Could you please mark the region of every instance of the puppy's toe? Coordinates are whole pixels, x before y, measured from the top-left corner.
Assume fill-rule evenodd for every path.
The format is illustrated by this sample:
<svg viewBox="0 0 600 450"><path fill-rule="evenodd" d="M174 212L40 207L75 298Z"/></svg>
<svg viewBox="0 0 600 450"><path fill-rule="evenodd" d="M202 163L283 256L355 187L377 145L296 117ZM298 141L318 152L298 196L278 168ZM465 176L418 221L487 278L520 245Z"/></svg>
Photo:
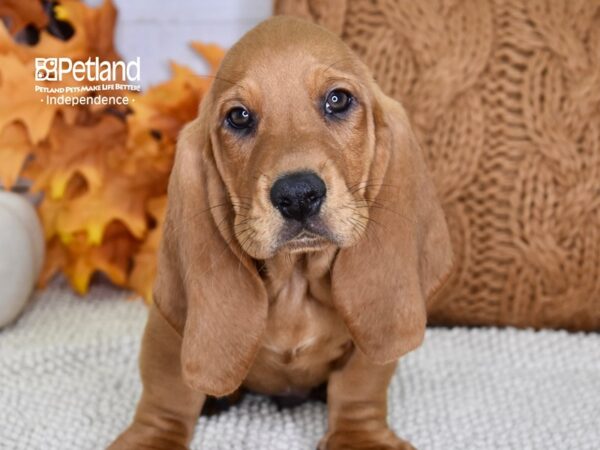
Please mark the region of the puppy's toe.
<svg viewBox="0 0 600 450"><path fill-rule="evenodd" d="M330 433L322 439L316 450L416 450L414 446L407 441L399 438L390 430L386 428L378 431L359 431L355 430L349 431L338 431Z"/></svg>

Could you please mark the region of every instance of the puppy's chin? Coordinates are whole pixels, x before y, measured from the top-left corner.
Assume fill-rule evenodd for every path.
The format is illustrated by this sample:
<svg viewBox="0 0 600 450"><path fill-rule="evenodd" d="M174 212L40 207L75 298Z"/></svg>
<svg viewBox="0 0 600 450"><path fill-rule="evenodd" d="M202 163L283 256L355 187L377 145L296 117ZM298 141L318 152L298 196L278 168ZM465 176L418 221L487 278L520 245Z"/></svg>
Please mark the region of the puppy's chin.
<svg viewBox="0 0 600 450"><path fill-rule="evenodd" d="M311 233L303 230L300 234L282 244L279 248L279 252L294 253L313 252L322 250L333 244L330 240L322 236Z"/></svg>
<svg viewBox="0 0 600 450"><path fill-rule="evenodd" d="M322 250L331 245L337 245L327 224L323 221L321 217L317 216L303 223L292 221L288 221L284 223L278 235L277 244L277 252L293 253L310 252Z"/></svg>
<svg viewBox="0 0 600 450"><path fill-rule="evenodd" d="M279 240L278 242L271 245L260 243L247 243L242 249L252 258L258 260L264 260L269 259L279 254L291 254L313 252L321 251L335 244L330 240L321 236L306 232L303 232L293 238L283 241Z"/></svg>

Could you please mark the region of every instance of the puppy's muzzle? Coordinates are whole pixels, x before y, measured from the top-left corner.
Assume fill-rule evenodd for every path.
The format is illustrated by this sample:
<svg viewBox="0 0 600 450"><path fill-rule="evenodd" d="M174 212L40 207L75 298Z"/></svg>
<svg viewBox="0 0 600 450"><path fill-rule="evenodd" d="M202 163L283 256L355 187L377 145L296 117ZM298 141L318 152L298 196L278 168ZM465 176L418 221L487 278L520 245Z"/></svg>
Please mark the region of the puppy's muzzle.
<svg viewBox="0 0 600 450"><path fill-rule="evenodd" d="M326 186L323 180L319 176L312 172L294 172L278 179L273 185L270 192L270 199L273 205L281 214L284 218L304 223L310 218L318 214L326 195Z"/></svg>

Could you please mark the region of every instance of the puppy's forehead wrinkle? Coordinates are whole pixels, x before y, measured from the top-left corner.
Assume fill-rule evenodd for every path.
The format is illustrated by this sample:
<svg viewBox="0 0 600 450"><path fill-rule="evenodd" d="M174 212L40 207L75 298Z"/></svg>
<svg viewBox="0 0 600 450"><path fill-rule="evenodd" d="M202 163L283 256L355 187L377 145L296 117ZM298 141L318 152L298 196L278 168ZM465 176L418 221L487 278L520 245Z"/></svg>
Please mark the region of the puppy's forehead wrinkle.
<svg viewBox="0 0 600 450"><path fill-rule="evenodd" d="M334 62L330 63L325 63L326 65L327 66L323 72L323 75L327 75L327 72L339 65L343 63L353 63L357 60L355 56L345 56L343 57L335 60Z"/></svg>
<svg viewBox="0 0 600 450"><path fill-rule="evenodd" d="M204 78L211 78L217 81L214 83L224 83L230 86L236 87L242 90L246 88L237 81L231 80L217 74L218 75L210 75L204 74L206 75L199 75L199 77Z"/></svg>
<svg viewBox="0 0 600 450"><path fill-rule="evenodd" d="M229 50L222 63L216 77L226 80L220 89L225 90L224 84L236 84L246 78L253 78L256 74L262 79L266 76L274 76L274 80L279 83L287 81L302 82L303 75L300 65L307 67L324 66L324 74L334 68L351 73L361 66L357 57L337 36L325 29L306 22L284 17L278 17L262 24L250 31Z"/></svg>

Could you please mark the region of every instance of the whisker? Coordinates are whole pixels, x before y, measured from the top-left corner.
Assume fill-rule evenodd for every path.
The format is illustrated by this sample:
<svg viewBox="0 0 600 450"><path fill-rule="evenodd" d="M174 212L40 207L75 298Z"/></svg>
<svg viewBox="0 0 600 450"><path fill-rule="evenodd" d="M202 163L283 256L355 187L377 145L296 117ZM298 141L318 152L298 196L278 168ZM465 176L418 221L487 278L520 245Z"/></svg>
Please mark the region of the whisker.
<svg viewBox="0 0 600 450"><path fill-rule="evenodd" d="M416 224L415 220L381 204L381 203L375 201L363 200L355 201L353 205L346 204L345 207L357 212L361 209L380 209L391 213L413 225Z"/></svg>
<svg viewBox="0 0 600 450"><path fill-rule="evenodd" d="M383 181L383 179L379 179L369 178L369 179L361 181L352 184L347 188L350 190L354 188L359 185L363 184L367 183L366 184L377 181Z"/></svg>
<svg viewBox="0 0 600 450"><path fill-rule="evenodd" d="M362 189L365 189L377 187L382 187L389 188L400 189L400 186L382 183L368 183L370 184L360 185L351 190L348 191L353 194Z"/></svg>

